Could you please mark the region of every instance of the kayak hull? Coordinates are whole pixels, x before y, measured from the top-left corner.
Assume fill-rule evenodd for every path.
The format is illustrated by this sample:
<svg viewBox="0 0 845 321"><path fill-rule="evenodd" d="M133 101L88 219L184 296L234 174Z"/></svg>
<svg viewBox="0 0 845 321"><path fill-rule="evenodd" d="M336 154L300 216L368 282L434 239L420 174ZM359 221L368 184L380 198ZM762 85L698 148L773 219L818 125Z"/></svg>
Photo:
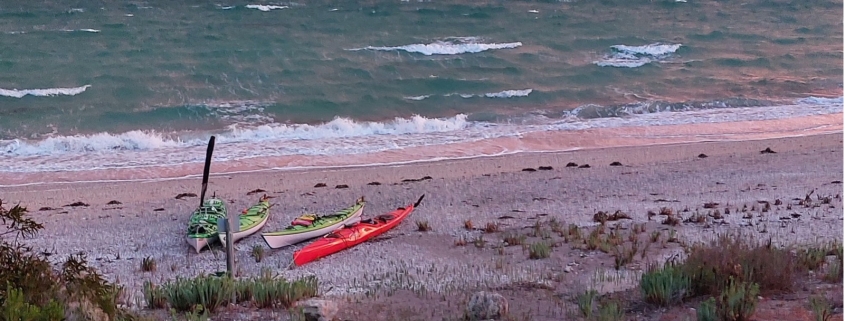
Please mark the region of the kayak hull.
<svg viewBox="0 0 845 321"><path fill-rule="evenodd" d="M267 220L268 222L268 217L266 217L257 225L249 229L237 232L238 233L233 233L233 243L238 241L251 235L257 232L266 225ZM226 233L220 233L219 231L218 236L225 249L226 246Z"/></svg>
<svg viewBox="0 0 845 321"><path fill-rule="evenodd" d="M386 232L399 225L415 208L414 203L406 207L401 207L388 213L380 215L372 219L364 220L354 225L341 228L328 234L297 251L294 252L294 265L300 266L358 245L376 237Z"/></svg>
<svg viewBox="0 0 845 321"><path fill-rule="evenodd" d="M262 233L262 237L270 248L276 249L296 244L315 238L322 236L340 228L358 221L363 211L365 203L361 202L357 203L354 210L346 217L334 223L321 228L295 233L286 233L280 232Z"/></svg>
<svg viewBox="0 0 845 321"><path fill-rule="evenodd" d="M188 244L194 248L197 254L198 253L199 254L202 249L207 246L209 242L209 238L199 238L187 237L186 239Z"/></svg>

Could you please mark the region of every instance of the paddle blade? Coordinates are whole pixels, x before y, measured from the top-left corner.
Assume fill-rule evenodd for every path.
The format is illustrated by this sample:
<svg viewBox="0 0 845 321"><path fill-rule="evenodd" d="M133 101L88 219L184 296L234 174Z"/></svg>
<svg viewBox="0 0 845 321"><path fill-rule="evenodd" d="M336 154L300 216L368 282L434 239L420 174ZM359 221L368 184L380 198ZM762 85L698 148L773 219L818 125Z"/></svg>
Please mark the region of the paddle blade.
<svg viewBox="0 0 845 321"><path fill-rule="evenodd" d="M413 204L414 208L418 207L420 205L422 201L425 196L425 194L424 194Z"/></svg>
<svg viewBox="0 0 845 321"><path fill-rule="evenodd" d="M215 136L211 136L208 144L203 173L201 194L200 197L200 206L202 206L207 188L208 179L210 170L211 161L215 140Z"/></svg>

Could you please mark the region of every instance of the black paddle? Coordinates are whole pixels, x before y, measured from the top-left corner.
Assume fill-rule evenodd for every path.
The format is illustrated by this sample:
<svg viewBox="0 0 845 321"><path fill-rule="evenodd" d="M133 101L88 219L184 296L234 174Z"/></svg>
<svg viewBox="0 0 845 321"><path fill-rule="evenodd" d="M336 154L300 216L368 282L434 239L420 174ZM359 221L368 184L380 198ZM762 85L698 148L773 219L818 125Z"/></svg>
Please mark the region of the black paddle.
<svg viewBox="0 0 845 321"><path fill-rule="evenodd" d="M202 186L200 198L200 207L202 207L207 187L210 168L215 139L215 136L211 136L208 144L206 156L202 181Z"/></svg>
<svg viewBox="0 0 845 321"><path fill-rule="evenodd" d="M418 200L415 204L414 202L414 208L417 208L418 207L425 196L425 194L423 194Z"/></svg>

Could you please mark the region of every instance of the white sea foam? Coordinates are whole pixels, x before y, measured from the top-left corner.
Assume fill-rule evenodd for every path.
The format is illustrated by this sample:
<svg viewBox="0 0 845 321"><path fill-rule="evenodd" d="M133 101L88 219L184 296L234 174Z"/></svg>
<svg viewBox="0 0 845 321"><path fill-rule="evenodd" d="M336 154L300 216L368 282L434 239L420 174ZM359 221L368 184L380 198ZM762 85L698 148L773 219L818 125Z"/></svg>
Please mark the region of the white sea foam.
<svg viewBox="0 0 845 321"><path fill-rule="evenodd" d="M72 8L68 10L67 13L82 13L86 11L82 8Z"/></svg>
<svg viewBox="0 0 845 321"><path fill-rule="evenodd" d="M375 135L401 135L455 131L465 128L468 123L464 114L460 114L446 119L428 118L417 115L409 118L399 118L385 122L359 122L346 118L338 117L329 122L317 125L301 124L281 124L277 123L248 127L237 124L229 126L227 131L218 135L218 141L231 143L276 140L284 140L288 141L348 138ZM9 155L21 156L52 155L59 153L81 153L120 150L147 150L170 147L181 147L200 146L205 144L205 140L182 139L177 136L164 134L153 131L132 131L119 134L102 133L90 135L58 136L35 142L27 142L20 140L13 140L0 143L0 152Z"/></svg>
<svg viewBox="0 0 845 321"><path fill-rule="evenodd" d="M599 66L621 67L632 68L639 67L652 62L658 61L662 61L670 55L676 52L682 45L680 44L670 44L655 43L647 45L639 46L617 45L611 46L611 52L604 56L602 60L593 62Z"/></svg>
<svg viewBox="0 0 845 321"><path fill-rule="evenodd" d="M80 29L77 31L89 32L94 33L98 33L102 30L94 29Z"/></svg>
<svg viewBox="0 0 845 321"><path fill-rule="evenodd" d="M282 9L286 9L290 7L288 6L268 5L255 5L251 4L245 6L246 8L255 9L266 12L273 10Z"/></svg>
<svg viewBox="0 0 845 321"><path fill-rule="evenodd" d="M3 96L17 98L21 98L27 95L43 97L46 96L53 96L64 95L73 96L84 92L92 85L85 85L80 87L66 88L58 88L36 89L25 89L21 90L17 89L6 89L0 88L0 96Z"/></svg>
<svg viewBox="0 0 845 321"><path fill-rule="evenodd" d="M803 98L796 100L796 103L801 104L810 104L815 105L822 104L820 105L831 104L836 104L843 105L843 97L830 98L826 97L819 97L811 96L809 97Z"/></svg>
<svg viewBox="0 0 845 321"><path fill-rule="evenodd" d="M476 97L499 98L524 97L528 96L534 89L525 89L523 90L506 90L498 92L479 94L457 93L444 94L443 97L458 96L466 99ZM420 95L422 96L403 97L406 99L419 101L431 97L431 95Z"/></svg>
<svg viewBox="0 0 845 321"><path fill-rule="evenodd" d="M582 119L575 112L554 118L534 114L530 122L490 122L470 121L462 114L447 118L429 118L416 116L381 122L367 122L338 118L326 123L313 125L272 123L258 126L233 125L222 131L215 131L218 143L226 146L215 152L215 160L222 161L241 159L298 155L344 155L368 153L430 145L440 145L502 137L512 137L532 132L568 130L608 127L665 125L775 119L843 112L842 98L835 99L808 97L793 105L735 108L720 108L675 112L656 112L617 117ZM41 140L23 140L0 141L0 172L12 172L66 171L134 167L150 167L202 162L209 133L169 134L146 131L133 131L119 134L102 133L93 135L57 136ZM90 160L96 156L96 163Z"/></svg>
<svg viewBox="0 0 845 321"><path fill-rule="evenodd" d="M390 47L382 46L369 46L362 48L348 49L351 50L400 51L415 53L419 53L427 56L432 55L454 55L468 53L476 53L490 50L507 49L512 49L522 46L522 42L500 43L479 43L478 37L451 37L428 44L414 44Z"/></svg>
<svg viewBox="0 0 845 321"><path fill-rule="evenodd" d="M124 16L128 17L132 17L135 15L131 14L124 14Z"/></svg>
<svg viewBox="0 0 845 321"><path fill-rule="evenodd" d="M235 124L248 124L257 125L262 124L271 123L275 120L264 113L264 109L271 103L265 103L253 101L229 101L225 102L213 102L202 105L212 113L217 118Z"/></svg>
<svg viewBox="0 0 845 321"><path fill-rule="evenodd" d="M499 92L493 93L488 93L484 94L485 97L492 98L499 98L522 97L526 97L534 90L530 89L525 89L523 90L507 90Z"/></svg>

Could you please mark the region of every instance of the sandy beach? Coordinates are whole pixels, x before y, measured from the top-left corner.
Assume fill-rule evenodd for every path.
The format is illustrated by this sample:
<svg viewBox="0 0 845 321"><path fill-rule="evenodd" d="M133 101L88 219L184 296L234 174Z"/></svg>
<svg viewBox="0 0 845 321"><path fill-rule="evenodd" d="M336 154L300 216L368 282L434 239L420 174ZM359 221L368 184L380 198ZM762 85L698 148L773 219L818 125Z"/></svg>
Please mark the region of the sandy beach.
<svg viewBox="0 0 845 321"><path fill-rule="evenodd" d="M397 165L309 170L272 171L211 176L207 193L229 200L229 211L241 211L265 194L272 196L273 207L264 232L281 229L296 216L307 212L328 213L352 204L361 195L368 201L363 216L374 216L411 203L424 193L425 201L405 222L377 240L298 268L289 269L293 251L303 245L267 251L267 256L258 264L249 255L253 245L267 246L257 234L236 243L238 276L256 275L265 267L285 277L317 275L324 298L341 298L369 292L392 293L401 299L380 298L374 302L402 311L426 311L432 319L458 314L462 306L459 302L476 288L497 288L511 301L512 311L531 313L533 320L558 320L571 306L566 299L543 303L594 283L604 293L634 288L645 261L667 257L679 251L678 245L655 246L620 271L614 270L612 255L560 246L546 260L528 260L520 246L497 250L504 233L529 231L537 221L594 226L593 215L598 211L628 213L632 219L608 223L627 226L644 223L648 232L673 233L683 242L709 241L720 232L739 230L787 245L842 239L842 186L843 150L841 113L827 118L838 128L838 133L802 133L779 138L775 134L739 136L723 141L596 148L557 152L522 153L503 156ZM141 301L141 283L225 270L225 258L219 251L196 254L183 240L188 215L199 203L198 197L174 198L181 193L200 193L200 178L155 181L96 183L60 183L0 188L0 197L5 207L20 202L46 227L31 243L55 252L57 260L78 251L87 253L92 263L108 277L130 288L129 304ZM687 219L699 211L705 213L704 203L719 203L718 208L731 210L724 218L666 226L646 214L666 206ZM341 314L351 320L389 320L389 314L352 306ZM813 191L813 197L829 197L833 201L818 207L789 206ZM140 260L152 256L160 267L154 272L140 272ZM539 284L544 290L532 291L510 286L517 284ZM417 231L416 221L428 221L431 231ZM498 231L490 234L480 230L489 223L498 224ZM778 203L765 212L755 209L765 202ZM633 130L618 139L647 134ZM472 220L476 230L465 229L466 220ZM754 207L750 216L742 212L742 207ZM456 246L460 239L468 240L470 246ZM734 128L753 129L752 124L740 124ZM651 131L669 135L668 128ZM566 167L569 162L590 167ZM79 201L85 206L68 206ZM767 148L776 153L760 153ZM695 132L707 129L703 124Z"/></svg>

